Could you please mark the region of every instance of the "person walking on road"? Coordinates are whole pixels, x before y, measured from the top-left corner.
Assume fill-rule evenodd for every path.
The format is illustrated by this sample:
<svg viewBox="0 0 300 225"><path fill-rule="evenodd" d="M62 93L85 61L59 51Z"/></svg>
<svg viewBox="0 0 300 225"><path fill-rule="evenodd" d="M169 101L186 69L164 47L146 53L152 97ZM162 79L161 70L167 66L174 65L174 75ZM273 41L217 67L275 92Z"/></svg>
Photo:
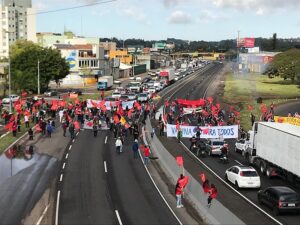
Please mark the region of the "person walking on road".
<svg viewBox="0 0 300 225"><path fill-rule="evenodd" d="M75 138L75 127L73 123L71 122L69 125L69 132L72 140L73 139Z"/></svg>
<svg viewBox="0 0 300 225"><path fill-rule="evenodd" d="M212 200L213 198L214 200L217 196L217 190L214 184L211 184L210 190L209 191L209 195L207 201L208 204L207 207L210 208Z"/></svg>
<svg viewBox="0 0 300 225"><path fill-rule="evenodd" d="M144 164L147 166L149 163L149 159L151 152L149 146L146 145L144 148Z"/></svg>
<svg viewBox="0 0 300 225"><path fill-rule="evenodd" d="M46 127L47 131L48 138L49 136L51 139L51 135L53 131L53 128L50 122L50 120L47 125L47 129Z"/></svg>
<svg viewBox="0 0 300 225"><path fill-rule="evenodd" d="M96 136L97 138L98 128L97 124L94 124L93 127L93 132L95 138Z"/></svg>
<svg viewBox="0 0 300 225"><path fill-rule="evenodd" d="M182 202L182 195L183 191L181 186L180 185L178 181L175 187L176 203L177 208L181 208L183 207Z"/></svg>
<svg viewBox="0 0 300 225"><path fill-rule="evenodd" d="M120 138L121 137L118 137L115 143L116 149L116 151L119 155L122 151L122 142Z"/></svg>
<svg viewBox="0 0 300 225"><path fill-rule="evenodd" d="M136 138L132 146L132 148L134 155L134 159L137 159L138 157L138 152L139 148L138 141Z"/></svg>
<svg viewBox="0 0 300 225"><path fill-rule="evenodd" d="M62 124L63 132L63 136L66 137L67 124L64 122Z"/></svg>
<svg viewBox="0 0 300 225"><path fill-rule="evenodd" d="M28 132L29 138L29 140L33 140L33 132L32 128L29 128Z"/></svg>

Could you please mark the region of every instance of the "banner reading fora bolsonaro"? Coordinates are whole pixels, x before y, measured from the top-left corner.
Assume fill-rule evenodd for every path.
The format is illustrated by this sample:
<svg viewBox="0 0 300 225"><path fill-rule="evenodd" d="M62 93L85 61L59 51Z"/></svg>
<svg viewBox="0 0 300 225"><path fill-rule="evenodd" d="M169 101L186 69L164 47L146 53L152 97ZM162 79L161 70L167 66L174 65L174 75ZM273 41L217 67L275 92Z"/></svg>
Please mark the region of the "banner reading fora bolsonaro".
<svg viewBox="0 0 300 225"><path fill-rule="evenodd" d="M300 126L300 118L294 117L286 117L274 116L274 118L275 122L282 123L286 123L297 126Z"/></svg>
<svg viewBox="0 0 300 225"><path fill-rule="evenodd" d="M225 139L238 138L238 125L233 125L231 126L222 126L202 127L199 128L202 130L201 137L201 138L214 139L220 139L218 138ZM197 134L196 133L196 132L198 128L197 126L179 126L182 131L182 137L185 138L190 138ZM167 124L167 137L177 137L177 133L178 131L176 127L176 125Z"/></svg>

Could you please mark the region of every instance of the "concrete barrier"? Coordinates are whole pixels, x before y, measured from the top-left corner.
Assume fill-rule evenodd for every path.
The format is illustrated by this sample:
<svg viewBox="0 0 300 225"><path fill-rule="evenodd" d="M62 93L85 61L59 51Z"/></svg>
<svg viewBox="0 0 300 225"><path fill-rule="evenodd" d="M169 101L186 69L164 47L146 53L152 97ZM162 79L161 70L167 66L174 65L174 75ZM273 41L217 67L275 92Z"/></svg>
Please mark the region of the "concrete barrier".
<svg viewBox="0 0 300 225"><path fill-rule="evenodd" d="M230 211L215 198L210 208L207 207L207 195L203 191L202 185L190 174L185 170L185 176L190 176L189 182L185 190L185 198L188 198L192 202L202 218L209 224L224 224L241 225L246 224L240 220L237 216ZM143 135L144 143L150 145L153 154L158 157L158 162L164 171L171 181L175 184L177 180L180 173L182 173L182 168L179 168L175 159L162 144L155 135L152 140L149 132L145 132L143 128ZM151 124L148 118L146 125L146 130L152 130Z"/></svg>

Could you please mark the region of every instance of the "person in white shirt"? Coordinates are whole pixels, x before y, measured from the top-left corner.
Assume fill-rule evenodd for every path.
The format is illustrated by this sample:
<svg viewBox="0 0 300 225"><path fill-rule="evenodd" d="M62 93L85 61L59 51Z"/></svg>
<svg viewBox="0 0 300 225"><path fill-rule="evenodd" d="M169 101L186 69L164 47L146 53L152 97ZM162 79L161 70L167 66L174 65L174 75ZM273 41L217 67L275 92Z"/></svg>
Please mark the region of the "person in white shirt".
<svg viewBox="0 0 300 225"><path fill-rule="evenodd" d="M117 153L120 154L122 151L122 142L120 138L121 137L118 137L115 143Z"/></svg>
<svg viewBox="0 0 300 225"><path fill-rule="evenodd" d="M62 119L64 114L64 110L60 110L59 113L59 117L60 123L62 123Z"/></svg>
<svg viewBox="0 0 300 225"><path fill-rule="evenodd" d="M24 116L25 127L28 128L29 128L29 116L27 115Z"/></svg>

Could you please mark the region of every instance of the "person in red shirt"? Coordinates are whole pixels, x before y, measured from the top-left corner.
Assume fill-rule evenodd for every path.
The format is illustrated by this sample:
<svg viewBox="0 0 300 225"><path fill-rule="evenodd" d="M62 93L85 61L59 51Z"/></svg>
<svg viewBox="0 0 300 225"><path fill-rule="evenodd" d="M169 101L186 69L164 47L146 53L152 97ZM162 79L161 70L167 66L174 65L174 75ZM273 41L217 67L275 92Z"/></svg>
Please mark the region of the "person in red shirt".
<svg viewBox="0 0 300 225"><path fill-rule="evenodd" d="M217 190L214 184L212 184L210 189L209 192L208 200L207 198L208 203L207 207L209 208L211 205L212 199L215 199L217 196Z"/></svg>
<svg viewBox="0 0 300 225"><path fill-rule="evenodd" d="M144 149L144 164L147 165L149 164L149 159L151 152L149 146L145 146Z"/></svg>

